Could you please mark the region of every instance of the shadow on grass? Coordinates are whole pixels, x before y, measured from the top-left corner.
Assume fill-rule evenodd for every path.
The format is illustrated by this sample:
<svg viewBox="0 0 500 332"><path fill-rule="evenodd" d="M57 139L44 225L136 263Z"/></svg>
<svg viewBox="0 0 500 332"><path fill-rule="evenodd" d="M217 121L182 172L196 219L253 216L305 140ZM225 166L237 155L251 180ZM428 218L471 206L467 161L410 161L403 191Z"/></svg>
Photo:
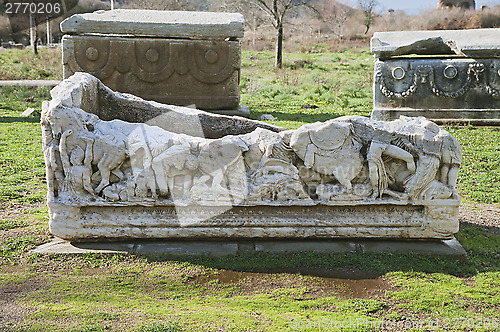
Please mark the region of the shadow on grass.
<svg viewBox="0 0 500 332"><path fill-rule="evenodd" d="M465 258L460 258L444 256L435 256L412 254L381 254L359 253L333 254L305 252L294 254L243 253L232 256L217 257L206 255L176 255L160 257L146 257L150 261L169 261L186 262L211 268L247 272L274 273L298 273L304 275L323 277L354 279L376 278L393 271L414 271L430 273L444 273L463 277L475 275L478 271L472 263Z"/></svg>
<svg viewBox="0 0 500 332"><path fill-rule="evenodd" d="M218 257L207 255L174 255L155 257L145 257L150 261L169 261L186 262L211 268L244 272L287 273L299 273L305 275L325 277L356 279L375 278L390 272L402 271L407 272L412 271L417 272L450 274L459 277L468 277L473 276L480 272L495 271L500 271L500 228L461 222L461 231L456 235L467 252L467 257L438 256L413 253L398 254L384 253L348 253L336 254L307 252L292 254L273 254L257 252L243 252L236 255Z"/></svg>
<svg viewBox="0 0 500 332"><path fill-rule="evenodd" d="M159 262L168 261L193 264L221 270L244 272L271 273L297 273L310 276L352 279L359 279L376 278L391 272L415 272L448 274L459 277L469 277L474 276L481 272L491 272L500 271L500 227L495 227L461 222L461 230L456 236L463 246L467 253L467 257L420 254L416 253L373 253L361 252L339 253L321 253L312 251L296 253L273 253L257 252L247 248L250 241L241 241L231 240L230 243L239 243L248 245L240 247L241 251L233 255L217 256L209 254L172 254L168 253L142 254L137 255L151 262ZM123 247L123 243L128 247L145 243L149 243L153 241L143 240L112 244L108 242L100 242L99 245ZM109 255L89 253L84 256L93 261L109 261ZM182 241L172 240L177 244ZM119 254L124 259L127 255ZM163 243L170 241L159 241Z"/></svg>
<svg viewBox="0 0 500 332"><path fill-rule="evenodd" d="M252 119L259 119L260 116L264 114L270 114L278 120L281 121L291 121L311 123L318 122L322 122L330 120L344 115L340 114L332 113L304 113L298 112L292 113L288 113L277 111L254 111L252 108L251 115Z"/></svg>
<svg viewBox="0 0 500 332"><path fill-rule="evenodd" d="M0 117L0 123L14 123L18 122L29 123L39 123L40 121L40 117Z"/></svg>

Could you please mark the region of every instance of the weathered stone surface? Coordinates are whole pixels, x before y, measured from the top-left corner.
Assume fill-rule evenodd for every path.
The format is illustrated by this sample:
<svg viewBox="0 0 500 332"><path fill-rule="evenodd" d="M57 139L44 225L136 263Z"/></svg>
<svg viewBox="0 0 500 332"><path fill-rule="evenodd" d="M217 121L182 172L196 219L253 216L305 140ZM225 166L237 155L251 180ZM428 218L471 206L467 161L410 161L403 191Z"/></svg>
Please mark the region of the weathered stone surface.
<svg viewBox="0 0 500 332"><path fill-rule="evenodd" d="M119 241L111 242L70 242L58 239L35 248L32 252L42 254L86 254L90 253L109 254L128 254L152 256L189 255L206 254L217 256L235 255L239 252L290 253L312 252L319 253L350 253L355 252L378 253L403 253L452 256L466 256L466 252L457 240L454 238L450 240L432 240L428 241L416 240L373 240L369 241L357 240L271 240L262 241L256 240L237 241L233 240L205 241L198 240L194 241L145 241L123 242Z"/></svg>
<svg viewBox="0 0 500 332"><path fill-rule="evenodd" d="M232 110L238 107L240 98L239 81L241 58L241 47L239 41L212 40L190 40L99 36L64 36L63 41L63 59L64 77L67 78L77 72L87 72L97 77L113 90L136 95L148 100L152 100L163 103L184 106L193 105L197 108L207 110L227 109Z"/></svg>
<svg viewBox="0 0 500 332"><path fill-rule="evenodd" d="M459 144L449 133L424 118L403 118L390 122L383 122L356 116L344 117L321 123L307 124L295 130L278 132L265 129L262 123L250 122L259 128L247 134L233 133L242 129L228 127L221 138L208 139L199 134L205 126L197 122L204 113L144 101L132 96L113 93L88 74L77 74L52 90L53 101L44 105L42 116L43 142L47 167L48 199L51 232L58 237L69 240L144 238L208 239L217 238L357 238L451 239L458 230L458 196L455 188L462 156ZM173 121L160 121L162 129L153 121L142 123L131 121L138 110L146 109L154 113L156 107L161 119L164 115Z"/></svg>
<svg viewBox="0 0 500 332"><path fill-rule="evenodd" d="M243 15L236 13L194 12L188 11L165 11L126 9L119 9L110 11L99 11L92 13L79 14L71 16L61 23L61 29L62 33L83 34L91 33L106 34L163 37L173 37L204 38L213 39L217 38L244 37L244 20Z"/></svg>
<svg viewBox="0 0 500 332"><path fill-rule="evenodd" d="M394 59L383 61L377 61L375 68L374 93L374 110L371 117L378 120L393 120L402 115L409 116L424 116L433 120L454 120L469 122L485 120L500 122L500 60L446 59Z"/></svg>
<svg viewBox="0 0 500 332"><path fill-rule="evenodd" d="M162 128L168 131L176 133L183 133L191 136L211 138L218 138L228 135L236 135L249 133L258 128L262 128L277 132L285 130L279 127L262 122L235 116L218 115L191 108L167 105L145 100L132 95L115 92L106 86L98 79L90 74L77 73L65 80L51 91L52 98L65 107L71 108L75 107L96 115L101 119L108 121L116 119L132 123L144 123Z"/></svg>
<svg viewBox="0 0 500 332"><path fill-rule="evenodd" d="M444 30L426 31L406 31L384 32L376 32L371 40L371 51L378 57L385 59L395 56L411 54L436 55L449 55L447 54L466 56L479 58L484 57L488 58L495 57L500 57L500 48L498 41L500 38L500 29L495 29Z"/></svg>

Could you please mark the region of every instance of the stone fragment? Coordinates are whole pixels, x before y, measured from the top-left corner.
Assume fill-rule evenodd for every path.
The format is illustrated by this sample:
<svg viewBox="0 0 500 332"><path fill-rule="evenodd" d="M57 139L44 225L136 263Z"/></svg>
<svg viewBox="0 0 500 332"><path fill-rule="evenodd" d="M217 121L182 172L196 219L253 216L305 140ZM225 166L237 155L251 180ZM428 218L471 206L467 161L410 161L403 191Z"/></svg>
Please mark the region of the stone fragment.
<svg viewBox="0 0 500 332"><path fill-rule="evenodd" d="M478 58L484 57L489 58L495 57L500 57L500 48L498 42L500 38L500 29L496 28L494 29L445 30L423 31L405 31L383 32L376 32L371 41L371 51L378 57L385 59L396 56L412 54L433 55L463 55Z"/></svg>
<svg viewBox="0 0 500 332"><path fill-rule="evenodd" d="M259 120L264 121L274 121L275 119L275 117L273 115L269 114L262 114L259 118Z"/></svg>
<svg viewBox="0 0 500 332"><path fill-rule="evenodd" d="M352 253L356 252L375 253L398 253L417 254L461 257L466 256L466 252L457 240L454 238L450 240L432 240L428 241L416 240L411 241L385 240L372 241L351 239L347 240L262 240L245 240L241 241L231 240L208 241L192 240L177 241L173 240L151 241L89 242L70 242L58 239L33 249L31 253L65 255L63 254L80 255L93 253L104 254L131 254L141 256L149 256L196 255L207 255L218 256L235 255L242 252L248 253L259 252L278 254L315 252L316 253Z"/></svg>
<svg viewBox="0 0 500 332"><path fill-rule="evenodd" d="M371 117L377 120L394 120L402 116L424 116L436 122L449 124L454 123L480 125L495 125L500 123L500 47L497 42L500 37L500 29L476 29L478 30L448 31L417 31L376 33L372 39L372 51L380 58L375 65L374 82L374 109ZM398 57L410 54L419 54L432 55L425 57Z"/></svg>

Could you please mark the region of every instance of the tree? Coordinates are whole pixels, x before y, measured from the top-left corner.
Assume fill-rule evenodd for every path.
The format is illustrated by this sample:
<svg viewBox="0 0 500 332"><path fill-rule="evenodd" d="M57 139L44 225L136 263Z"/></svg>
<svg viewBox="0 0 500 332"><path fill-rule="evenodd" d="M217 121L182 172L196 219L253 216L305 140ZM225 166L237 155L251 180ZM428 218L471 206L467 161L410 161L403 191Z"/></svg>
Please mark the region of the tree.
<svg viewBox="0 0 500 332"><path fill-rule="evenodd" d="M364 33L365 34L367 34L371 25L373 22L375 17L374 10L378 3L376 0L358 0L358 4L364 15L364 25L366 29Z"/></svg>
<svg viewBox="0 0 500 332"><path fill-rule="evenodd" d="M345 5L340 4L335 0L322 0L316 2L315 7L321 14L322 21L324 26L332 33L337 40L342 41L344 36L344 28L349 17L352 13L352 8Z"/></svg>
<svg viewBox="0 0 500 332"><path fill-rule="evenodd" d="M243 0L255 4L271 19L272 25L276 31L276 40L275 63L275 68L282 68L283 33L283 27L286 16L288 14L294 9L300 6L304 6L310 8L315 11L313 7L308 4L307 0Z"/></svg>

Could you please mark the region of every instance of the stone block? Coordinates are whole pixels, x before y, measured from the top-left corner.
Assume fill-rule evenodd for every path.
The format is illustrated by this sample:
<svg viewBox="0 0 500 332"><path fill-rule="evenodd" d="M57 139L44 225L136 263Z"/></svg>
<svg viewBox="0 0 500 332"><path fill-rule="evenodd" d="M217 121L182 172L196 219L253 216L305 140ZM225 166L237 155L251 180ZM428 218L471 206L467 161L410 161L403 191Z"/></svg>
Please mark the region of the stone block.
<svg viewBox="0 0 500 332"><path fill-rule="evenodd" d="M76 72L86 72L94 75L114 90L139 96L145 99L169 104L193 107L206 110L233 110L238 108L240 98L239 85L241 58L241 44L236 38L243 36L243 17L239 14L132 10L117 10L75 15L61 22L61 30L69 34L63 37L63 62L64 78L68 78Z"/></svg>
<svg viewBox="0 0 500 332"><path fill-rule="evenodd" d="M500 38L500 28L492 29L445 30L421 31L408 31L376 32L371 40L371 51L378 57L382 59L387 59L396 56L414 54L439 56L448 55L456 55L474 58L495 58L500 57L500 48L498 42Z"/></svg>
<svg viewBox="0 0 500 332"><path fill-rule="evenodd" d="M373 240L369 241L363 240L285 240L254 240L238 241L230 240L208 241L177 241L167 240L95 242L72 242L56 239L49 243L39 246L30 252L41 254L75 255L92 253L105 254L132 254L140 256L153 256L157 257L179 255L204 255L221 256L234 255L243 253L248 254L258 252L274 254L292 254L310 252L321 254L339 254L360 252L369 253L389 253L450 256L463 257L467 255L464 249L457 240L455 238L448 240Z"/></svg>
<svg viewBox="0 0 500 332"><path fill-rule="evenodd" d="M419 116L423 115L434 120L446 120L453 119L465 121L472 121L492 119L500 120L500 59L483 60L465 59L395 59L383 61L377 61L375 68L373 118L387 121L397 119L400 115L409 116Z"/></svg>

